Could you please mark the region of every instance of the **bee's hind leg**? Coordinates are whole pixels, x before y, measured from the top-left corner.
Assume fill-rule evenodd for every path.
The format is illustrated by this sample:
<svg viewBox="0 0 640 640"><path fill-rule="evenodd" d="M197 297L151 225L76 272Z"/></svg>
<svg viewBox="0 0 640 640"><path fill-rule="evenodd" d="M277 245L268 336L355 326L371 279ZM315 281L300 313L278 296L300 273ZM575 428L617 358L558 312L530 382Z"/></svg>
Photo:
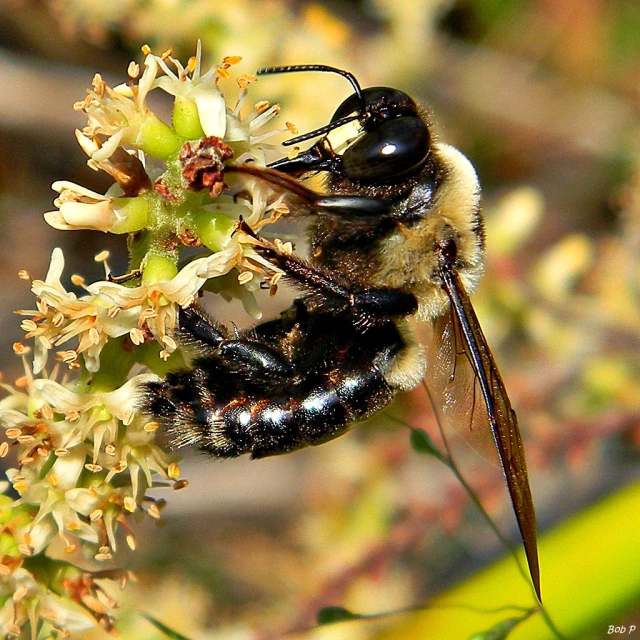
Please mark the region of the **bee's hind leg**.
<svg viewBox="0 0 640 640"><path fill-rule="evenodd" d="M292 376L293 368L276 349L262 342L246 338L229 339L225 334L224 330L211 321L196 307L191 306L181 310L179 318L180 329L183 339L188 343L201 343L214 349L216 354L234 370L242 369L249 374L259 375Z"/></svg>
<svg viewBox="0 0 640 640"><path fill-rule="evenodd" d="M212 347L218 347L227 338L222 331L198 309L192 305L188 307L180 309L179 316L179 323L181 334L190 341L195 341L200 342Z"/></svg>

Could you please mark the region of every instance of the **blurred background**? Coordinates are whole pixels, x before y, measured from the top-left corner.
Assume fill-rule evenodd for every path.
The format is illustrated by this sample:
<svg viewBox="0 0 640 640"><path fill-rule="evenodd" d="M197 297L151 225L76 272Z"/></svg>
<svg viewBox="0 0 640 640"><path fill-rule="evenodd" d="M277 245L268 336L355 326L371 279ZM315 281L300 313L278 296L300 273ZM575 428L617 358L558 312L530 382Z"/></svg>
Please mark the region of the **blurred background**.
<svg viewBox="0 0 640 640"><path fill-rule="evenodd" d="M91 232L57 232L46 226L41 214L53 208L51 182L64 178L103 193L111 182L89 169L72 132L85 124L71 106L83 97L96 71L112 85L124 81L129 60L141 61L140 46L149 44L156 54L169 48L185 62L200 38L209 65L239 54L238 73L251 73L263 66L308 63L330 64L353 72L363 86L388 85L407 91L432 112L438 137L462 150L475 164L483 187L487 232L486 275L473 300L520 418L541 534L638 479L640 433L640 4L635 0L369 0L340 1L212 0L0 0L0 275L2 283L0 366L7 381L22 373L10 345L23 337L14 310L34 306L28 283L17 279L19 269L44 278L52 248L62 246L67 257L66 277L78 272L92 282L104 274L92 256L107 247L114 273L127 271L124 238ZM138 552L123 555L124 563L136 570L139 582L118 594L123 638L161 638L137 612L146 612L191 638L267 639L313 627L317 610L336 604L365 615L423 605L503 554L504 550L446 466L411 450L408 431L396 419L438 435L424 388L400 397L387 414L322 447L264 461L211 461L188 453L182 469L191 486L168 499L161 526L140 531ZM326 123L351 88L341 77L312 73L262 78L252 89L252 99L281 103L283 120L294 122L301 133ZM518 540L502 480L462 443L457 460L490 514L511 540ZM363 639L392 637L397 624L407 624L401 638L457 638L457 634L431 635L411 626L404 615L302 631L294 637ZM609 625L640 624L640 586L635 582L606 617L566 630L568 638L603 638ZM209 311L244 326L250 322L240 306L208 298ZM629 504L623 521L603 524L640 533L640 505ZM587 559L595 533L587 530L578 546L564 551ZM543 583L579 581L580 575L546 575L543 557ZM607 582L584 586L606 596ZM82 638L107 637L97 631Z"/></svg>

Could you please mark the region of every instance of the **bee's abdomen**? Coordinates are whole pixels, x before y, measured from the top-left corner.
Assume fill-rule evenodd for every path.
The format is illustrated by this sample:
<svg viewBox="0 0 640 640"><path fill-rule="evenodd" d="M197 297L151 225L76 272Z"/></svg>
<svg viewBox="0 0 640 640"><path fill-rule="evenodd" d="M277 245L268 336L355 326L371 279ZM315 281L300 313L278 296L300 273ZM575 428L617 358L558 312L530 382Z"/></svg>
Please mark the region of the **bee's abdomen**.
<svg viewBox="0 0 640 640"><path fill-rule="evenodd" d="M334 368L296 383L291 379L249 386L238 372L228 372L223 376L215 359L201 358L192 369L170 374L165 381L147 384L144 404L147 411L164 423L174 446L193 445L215 457L234 457L248 453L254 458L266 457L325 442L342 434L355 422L365 419L377 412L391 401L394 393L375 364L363 370Z"/></svg>

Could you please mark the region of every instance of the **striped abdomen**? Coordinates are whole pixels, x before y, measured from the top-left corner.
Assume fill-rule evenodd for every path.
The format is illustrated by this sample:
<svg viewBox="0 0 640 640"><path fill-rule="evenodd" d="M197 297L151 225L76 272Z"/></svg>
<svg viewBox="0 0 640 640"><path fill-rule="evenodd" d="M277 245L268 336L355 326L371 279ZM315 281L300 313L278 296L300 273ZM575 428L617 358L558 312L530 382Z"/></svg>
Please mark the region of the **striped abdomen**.
<svg viewBox="0 0 640 640"><path fill-rule="evenodd" d="M272 381L250 382L239 372L226 371L217 357L196 359L192 369L170 374L165 381L148 384L145 404L149 411L165 423L174 446L194 445L215 457L233 457L248 453L255 459L321 443L341 435L354 423L372 415L391 402L393 394L380 369L373 361L364 369L343 368L338 365L315 375Z"/></svg>

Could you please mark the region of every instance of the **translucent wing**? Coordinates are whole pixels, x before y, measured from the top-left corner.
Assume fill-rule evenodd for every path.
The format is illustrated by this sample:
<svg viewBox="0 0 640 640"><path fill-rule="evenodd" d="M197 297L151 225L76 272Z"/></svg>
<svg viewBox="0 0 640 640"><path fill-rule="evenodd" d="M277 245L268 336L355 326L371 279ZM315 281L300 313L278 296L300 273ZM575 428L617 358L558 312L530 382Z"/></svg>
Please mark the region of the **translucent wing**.
<svg viewBox="0 0 640 640"><path fill-rule="evenodd" d="M515 413L511 406L504 384L470 301L455 271L444 269L441 273L444 289L450 300L448 311L434 321L434 334L429 346L426 380L440 420L449 425L469 424L471 430L470 439L476 449L482 449L481 443L489 428L492 433L521 535L530 572L537 596L540 600L540 581L537 546L537 529L535 512L528 479L523 445Z"/></svg>

